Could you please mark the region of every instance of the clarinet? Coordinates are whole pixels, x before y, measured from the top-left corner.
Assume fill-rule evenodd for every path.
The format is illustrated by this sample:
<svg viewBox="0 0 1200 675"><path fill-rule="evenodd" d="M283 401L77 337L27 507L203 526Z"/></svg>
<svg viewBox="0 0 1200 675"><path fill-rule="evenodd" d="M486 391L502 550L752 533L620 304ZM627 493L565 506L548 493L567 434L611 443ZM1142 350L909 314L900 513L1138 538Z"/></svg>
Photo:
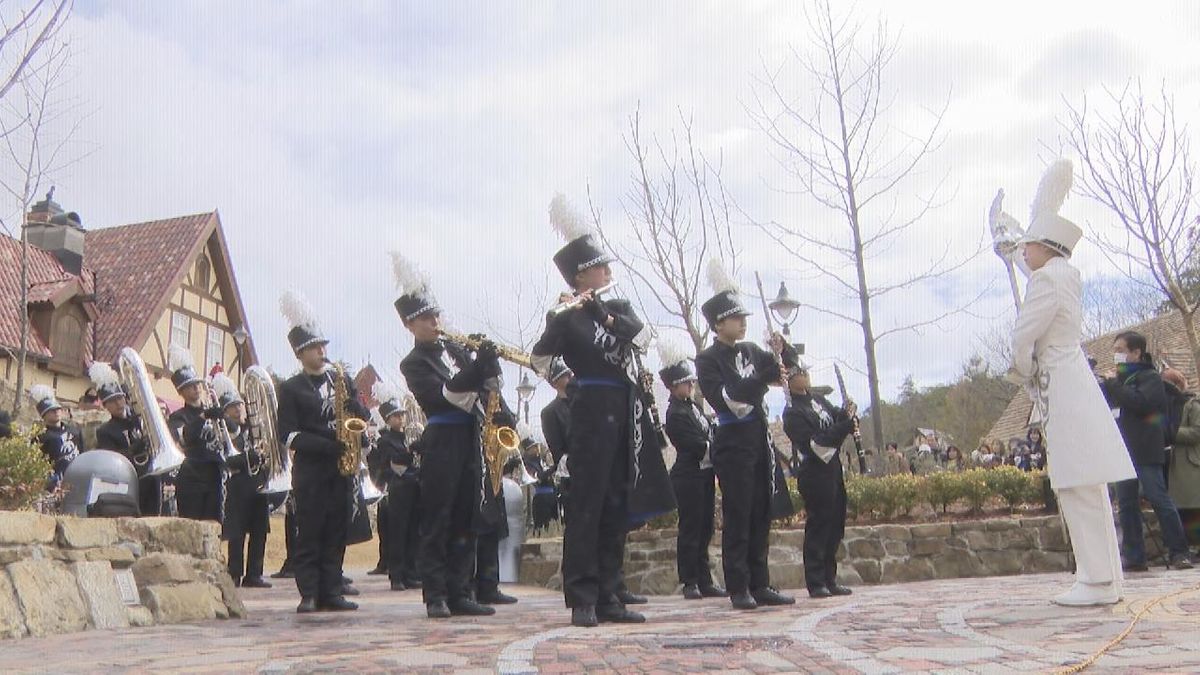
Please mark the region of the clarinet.
<svg viewBox="0 0 1200 675"><path fill-rule="evenodd" d="M851 416L852 426L852 435L854 440L858 463L861 475L866 475L868 472L865 460L865 454L862 443L861 432L858 415ZM835 372L843 402L843 407L847 404L849 400L844 380L839 366L835 363Z"/></svg>
<svg viewBox="0 0 1200 675"><path fill-rule="evenodd" d="M633 348L632 353L638 372L638 377L644 403L648 409L655 432L659 442L660 448L666 447L667 440L653 391L653 375L645 368L638 350Z"/></svg>

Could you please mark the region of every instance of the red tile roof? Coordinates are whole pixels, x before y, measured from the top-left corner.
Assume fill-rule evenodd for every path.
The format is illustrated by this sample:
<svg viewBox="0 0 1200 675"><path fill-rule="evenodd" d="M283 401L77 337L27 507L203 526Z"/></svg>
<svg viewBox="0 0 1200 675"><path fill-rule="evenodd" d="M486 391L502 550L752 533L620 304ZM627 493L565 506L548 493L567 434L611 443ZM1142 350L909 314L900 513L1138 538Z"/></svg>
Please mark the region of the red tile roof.
<svg viewBox="0 0 1200 675"><path fill-rule="evenodd" d="M97 324L97 351L101 358L112 361L122 347L142 345L170 298L171 291L178 287L187 273L190 263L207 241L218 220L215 211L200 214L94 230L87 233L85 259L87 266L97 271L101 315ZM106 307L105 299L111 299Z"/></svg>
<svg viewBox="0 0 1200 675"><path fill-rule="evenodd" d="M27 308L20 307L20 294L21 242L17 239L0 235L0 302L3 308L0 312L0 347L16 351L20 344L20 316ZM29 249L28 279L31 289L28 298L30 303L50 301L68 283L78 281L76 277L65 270L51 253L31 245ZM46 341L49 336L42 336L31 329L28 345L30 355L35 358L49 359L52 355ZM85 266L82 282L83 293L91 293L91 273ZM88 335L87 346L90 347L91 339Z"/></svg>
<svg viewBox="0 0 1200 675"><path fill-rule="evenodd" d="M374 385L380 379L373 365L368 364L356 374L354 381L360 403L368 409L377 405L379 402L374 399L372 391Z"/></svg>

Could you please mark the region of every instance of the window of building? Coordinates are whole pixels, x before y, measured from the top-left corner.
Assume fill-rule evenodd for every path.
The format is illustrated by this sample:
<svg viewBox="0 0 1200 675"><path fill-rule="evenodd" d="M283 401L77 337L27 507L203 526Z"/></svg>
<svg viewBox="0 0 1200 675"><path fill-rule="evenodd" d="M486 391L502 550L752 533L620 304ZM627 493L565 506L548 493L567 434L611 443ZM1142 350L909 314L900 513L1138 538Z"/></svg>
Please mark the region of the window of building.
<svg viewBox="0 0 1200 675"><path fill-rule="evenodd" d="M210 289L211 277L211 266L207 256L201 255L197 261L195 266L194 277L194 285L206 292Z"/></svg>
<svg viewBox="0 0 1200 675"><path fill-rule="evenodd" d="M206 340L206 354L205 371L210 372L215 364L219 363L223 364L224 352L224 340L225 334L223 330L216 326L208 326Z"/></svg>
<svg viewBox="0 0 1200 675"><path fill-rule="evenodd" d="M190 317L181 313L172 311L170 343L173 346L178 346L186 349L190 349Z"/></svg>
<svg viewBox="0 0 1200 675"><path fill-rule="evenodd" d="M82 366L84 342L84 324L75 314L63 314L56 322L52 348L55 360L63 364L77 367Z"/></svg>

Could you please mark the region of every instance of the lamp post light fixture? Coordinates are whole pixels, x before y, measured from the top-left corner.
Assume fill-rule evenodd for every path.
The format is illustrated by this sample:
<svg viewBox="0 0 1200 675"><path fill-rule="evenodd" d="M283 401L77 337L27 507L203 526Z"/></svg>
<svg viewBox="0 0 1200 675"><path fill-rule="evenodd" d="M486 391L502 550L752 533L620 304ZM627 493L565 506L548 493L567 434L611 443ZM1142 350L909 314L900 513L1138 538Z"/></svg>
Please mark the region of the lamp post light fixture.
<svg viewBox="0 0 1200 675"><path fill-rule="evenodd" d="M519 383L516 388L520 402L522 406L524 420L528 425L529 419L529 403L537 387L530 379L527 371L522 371L522 375Z"/></svg>
<svg viewBox="0 0 1200 675"><path fill-rule="evenodd" d="M798 313L800 303L792 299L789 294L785 283L781 281L780 288L776 298L768 304L769 309L782 326L782 334L785 336L790 336L790 325L795 319Z"/></svg>
<svg viewBox="0 0 1200 675"><path fill-rule="evenodd" d="M240 387L242 376L246 369L243 354L243 345L247 342L249 335L244 326L240 326L232 332L232 336L235 342L236 348L236 353L238 365L238 382Z"/></svg>

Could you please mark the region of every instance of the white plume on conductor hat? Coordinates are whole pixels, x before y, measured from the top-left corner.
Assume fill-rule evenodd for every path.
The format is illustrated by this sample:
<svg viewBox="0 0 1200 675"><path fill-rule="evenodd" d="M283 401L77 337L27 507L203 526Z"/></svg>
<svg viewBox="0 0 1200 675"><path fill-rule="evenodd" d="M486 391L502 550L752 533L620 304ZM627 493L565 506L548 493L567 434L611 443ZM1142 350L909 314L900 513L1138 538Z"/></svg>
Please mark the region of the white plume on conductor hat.
<svg viewBox="0 0 1200 675"><path fill-rule="evenodd" d="M1083 234L1079 226L1057 214L1069 193L1073 182L1073 165L1069 159L1061 158L1052 162L1041 178L1031 206L1030 224L1021 241L1026 243L1036 242L1045 244L1069 257Z"/></svg>
<svg viewBox="0 0 1200 675"><path fill-rule="evenodd" d="M88 376L97 387L116 386L120 384L119 374L107 363L100 361L92 363L88 370Z"/></svg>
<svg viewBox="0 0 1200 675"><path fill-rule="evenodd" d="M319 332L315 313L306 298L296 292L289 290L281 294L279 302L280 311L291 327L297 327L305 329L311 332Z"/></svg>
<svg viewBox="0 0 1200 675"><path fill-rule="evenodd" d="M679 342L671 340L660 340L656 346L660 360L660 368L665 368L686 362L689 358L689 354Z"/></svg>
<svg viewBox="0 0 1200 675"><path fill-rule="evenodd" d="M31 398L36 402L40 402L55 399L55 392L53 388L48 385L42 384L32 385L29 391Z"/></svg>
<svg viewBox="0 0 1200 675"><path fill-rule="evenodd" d="M194 368L194 361L190 351L178 345L171 345L168 355L168 369L173 372L178 371L183 368Z"/></svg>
<svg viewBox="0 0 1200 675"><path fill-rule="evenodd" d="M549 204L549 217L551 225L563 240L569 242L580 237L594 233L592 228L589 224L562 193L556 193Z"/></svg>
<svg viewBox="0 0 1200 675"><path fill-rule="evenodd" d="M720 259L714 258L709 261L706 273L707 281L713 293L732 292L736 293L740 292L740 288L738 284L728 273L725 267Z"/></svg>

